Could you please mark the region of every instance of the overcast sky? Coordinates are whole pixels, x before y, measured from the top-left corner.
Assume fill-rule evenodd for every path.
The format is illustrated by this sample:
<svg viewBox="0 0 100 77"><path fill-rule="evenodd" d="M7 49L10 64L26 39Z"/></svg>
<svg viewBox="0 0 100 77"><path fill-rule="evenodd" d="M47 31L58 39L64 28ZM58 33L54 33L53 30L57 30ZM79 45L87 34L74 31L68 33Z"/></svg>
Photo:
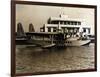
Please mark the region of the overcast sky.
<svg viewBox="0 0 100 77"><path fill-rule="evenodd" d="M94 34L94 9L88 8L82 8L64 7L50 6L34 5L16 4L16 24L19 22L21 22L23 25L24 30L27 31L28 31L29 23L32 23L34 26L36 31L40 31L40 27L42 27L44 23L45 24L46 24L49 17L59 17L60 14L63 14L68 15L69 18L84 19L86 24L87 25L91 27L91 34Z"/></svg>

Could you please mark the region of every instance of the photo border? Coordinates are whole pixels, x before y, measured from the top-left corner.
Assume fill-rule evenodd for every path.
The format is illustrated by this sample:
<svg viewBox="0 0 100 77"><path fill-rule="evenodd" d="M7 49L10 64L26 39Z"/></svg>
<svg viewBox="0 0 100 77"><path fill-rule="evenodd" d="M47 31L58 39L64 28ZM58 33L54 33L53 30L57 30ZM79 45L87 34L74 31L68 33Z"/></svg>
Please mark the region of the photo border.
<svg viewBox="0 0 100 77"><path fill-rule="evenodd" d="M43 2L26 1L20 1L12 0L11 3L11 75L12 77L17 76L23 76L36 75L51 74L66 73L74 73L79 72L77 73L81 72L84 72L97 71L97 6L95 5L90 5L76 4L72 4L58 3ZM40 73L42 72L32 73L22 73L16 74L16 60L15 56L16 58L15 45L15 41L16 35L15 37L15 32L16 26L15 28L16 18L16 4L31 5L36 5L51 6L59 6L57 7L62 6L67 7L71 7L75 8L73 7L82 8L93 8L94 10L94 23L95 29L94 27L95 31L95 46L93 47L95 47L94 51L95 57L94 58L95 62L95 66L94 67L96 68L92 69L88 69L76 70L72 70L60 71L48 72L44 72Z"/></svg>

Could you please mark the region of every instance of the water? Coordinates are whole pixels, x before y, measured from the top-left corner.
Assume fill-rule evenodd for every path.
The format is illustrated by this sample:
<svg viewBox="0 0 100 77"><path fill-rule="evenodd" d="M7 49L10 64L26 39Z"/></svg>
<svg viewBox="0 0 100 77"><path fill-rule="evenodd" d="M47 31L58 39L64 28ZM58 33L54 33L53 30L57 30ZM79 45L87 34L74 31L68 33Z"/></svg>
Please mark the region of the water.
<svg viewBox="0 0 100 77"><path fill-rule="evenodd" d="M74 47L58 48L56 47L49 49L43 49L39 47L33 46L25 46L27 45L21 46L16 46L16 73L28 73L43 72L58 71L73 70L88 69L94 69L94 44L90 44L90 46L86 46Z"/></svg>

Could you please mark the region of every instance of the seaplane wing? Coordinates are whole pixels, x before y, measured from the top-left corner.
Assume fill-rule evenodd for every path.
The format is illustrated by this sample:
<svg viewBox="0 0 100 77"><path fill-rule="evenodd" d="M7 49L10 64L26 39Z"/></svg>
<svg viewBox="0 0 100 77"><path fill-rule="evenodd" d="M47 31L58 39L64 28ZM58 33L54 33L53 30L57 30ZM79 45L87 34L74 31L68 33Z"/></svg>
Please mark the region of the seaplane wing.
<svg viewBox="0 0 100 77"><path fill-rule="evenodd" d="M59 33L53 32L54 33L49 32L45 33L47 32L25 32L26 38L27 36L26 40L21 41L23 40L16 40L17 42L18 43L22 45L23 44L24 45L34 45L39 46L43 48L49 48L55 46L55 43L53 43L54 37L53 39L54 35L57 35ZM23 42L24 43L22 43L22 42Z"/></svg>
<svg viewBox="0 0 100 77"><path fill-rule="evenodd" d="M33 43L37 45L42 47L43 48L49 48L55 46L55 43L53 43L54 37L53 39L54 35L57 35L59 33L55 32L26 32L26 35L31 38L29 39L34 42Z"/></svg>

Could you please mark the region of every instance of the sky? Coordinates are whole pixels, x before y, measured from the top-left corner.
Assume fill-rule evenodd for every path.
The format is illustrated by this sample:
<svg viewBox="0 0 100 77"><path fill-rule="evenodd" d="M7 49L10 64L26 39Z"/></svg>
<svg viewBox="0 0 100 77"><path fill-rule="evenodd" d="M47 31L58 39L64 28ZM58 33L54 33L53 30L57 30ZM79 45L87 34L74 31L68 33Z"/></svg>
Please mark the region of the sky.
<svg viewBox="0 0 100 77"><path fill-rule="evenodd" d="M90 8L84 8L68 7L64 7L58 6L60 7L56 6L50 6L36 5L16 4L16 25L17 27L17 23L21 22L26 33L28 30L29 24L32 23L34 25L35 31L38 31L36 32L40 31L40 27L41 27L45 24L46 24L48 19L50 18L48 17L59 17L60 14L63 14L68 16L68 18L81 19L83 19L85 21L85 25L89 26L90 28L91 26L91 34L94 34L94 9Z"/></svg>

